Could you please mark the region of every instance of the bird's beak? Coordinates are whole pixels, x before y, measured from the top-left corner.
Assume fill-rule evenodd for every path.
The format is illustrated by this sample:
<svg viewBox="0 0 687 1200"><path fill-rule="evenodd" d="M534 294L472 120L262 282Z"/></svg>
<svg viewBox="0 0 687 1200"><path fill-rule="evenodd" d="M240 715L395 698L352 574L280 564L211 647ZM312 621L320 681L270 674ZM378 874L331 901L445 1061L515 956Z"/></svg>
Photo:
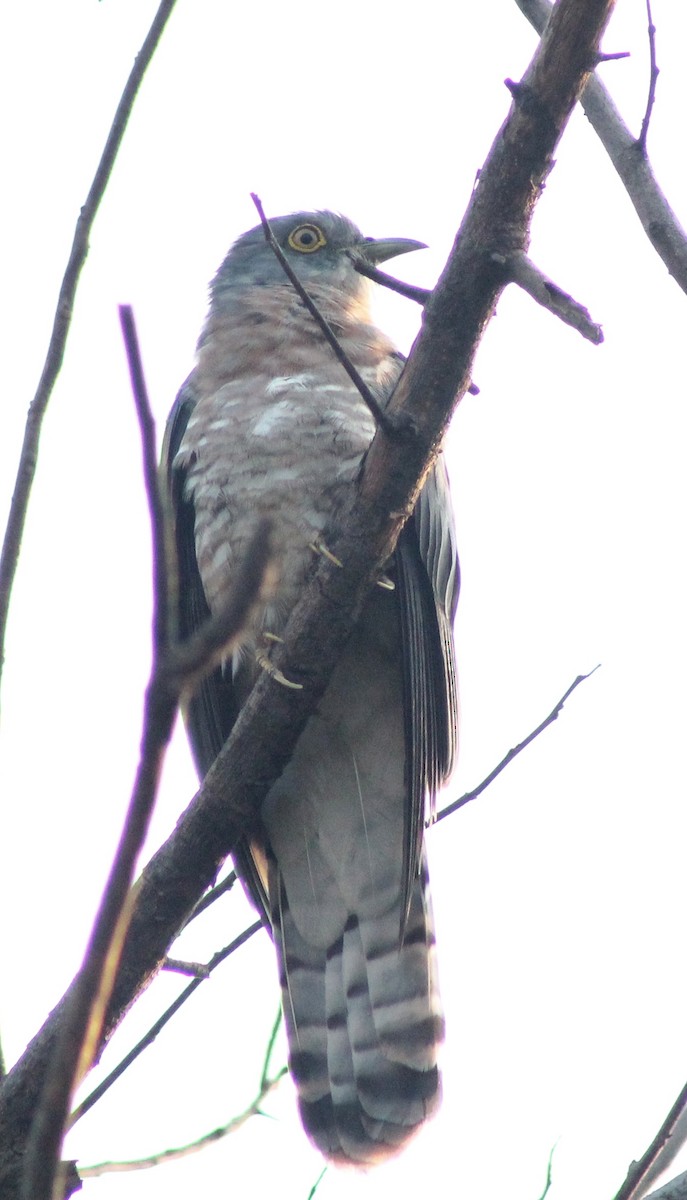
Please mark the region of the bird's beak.
<svg viewBox="0 0 687 1200"><path fill-rule="evenodd" d="M354 248L364 260L373 265L384 262L394 257L416 250L427 248L426 244L416 240L401 238L373 239L369 238Z"/></svg>

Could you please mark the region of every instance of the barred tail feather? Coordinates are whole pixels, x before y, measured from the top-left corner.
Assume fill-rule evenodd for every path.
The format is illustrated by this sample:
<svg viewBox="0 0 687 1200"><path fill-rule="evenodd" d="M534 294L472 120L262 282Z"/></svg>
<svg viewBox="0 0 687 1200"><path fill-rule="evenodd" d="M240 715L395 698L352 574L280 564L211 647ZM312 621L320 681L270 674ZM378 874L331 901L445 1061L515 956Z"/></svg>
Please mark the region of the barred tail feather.
<svg viewBox="0 0 687 1200"><path fill-rule="evenodd" d="M281 879L272 871L273 918L292 1074L298 1090L301 1115L306 1131L323 1154L340 1163L372 1164L396 1154L440 1104L440 1081L436 1050L444 1035L434 964L434 935L425 864L412 886L409 916L403 936L400 931L400 907L376 917L350 915L341 937L326 950L307 944L296 927Z"/></svg>

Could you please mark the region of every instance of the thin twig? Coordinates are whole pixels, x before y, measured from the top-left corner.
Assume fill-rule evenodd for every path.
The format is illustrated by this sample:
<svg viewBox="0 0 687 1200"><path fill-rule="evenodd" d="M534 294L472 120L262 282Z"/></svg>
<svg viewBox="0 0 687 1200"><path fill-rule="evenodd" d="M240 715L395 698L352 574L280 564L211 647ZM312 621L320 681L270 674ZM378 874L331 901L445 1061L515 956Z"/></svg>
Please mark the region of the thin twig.
<svg viewBox="0 0 687 1200"><path fill-rule="evenodd" d="M547 1166L547 1171L545 1185L539 1200L545 1200L552 1186L552 1171L553 1157L558 1141L557 1139L550 1151Z"/></svg>
<svg viewBox="0 0 687 1200"><path fill-rule="evenodd" d="M162 970L166 972L180 974L201 980L207 978L209 974L209 970L207 965L199 962L191 962L174 958L167 956L162 965Z"/></svg>
<svg viewBox="0 0 687 1200"><path fill-rule="evenodd" d="M231 891L237 880L236 872L232 869L222 882L211 889L198 903L195 907L184 927L185 928L203 912L225 894Z"/></svg>
<svg viewBox="0 0 687 1200"><path fill-rule="evenodd" d="M161 656L168 642L169 616L168 583L169 575L167 560L165 530L165 520L159 484L158 459L155 425L147 390L133 311L130 305L120 305L118 310L134 401L138 418L142 452L144 482L149 510L152 541L153 579L153 641L156 656Z"/></svg>
<svg viewBox="0 0 687 1200"><path fill-rule="evenodd" d="M176 1013L191 996L205 979L195 978L168 1007L140 1040L105 1078L74 1110L69 1119L69 1128L73 1127L97 1102L122 1075L125 1071L155 1039ZM227 958L255 935L262 927L262 922L256 921L239 935L229 944L213 956L207 966L207 978Z"/></svg>
<svg viewBox="0 0 687 1200"><path fill-rule="evenodd" d="M348 251L348 256L359 273L382 286L400 295L417 303L421 306L425 305L431 294L432 290L406 283L383 271L365 260L363 256L353 251Z"/></svg>
<svg viewBox="0 0 687 1200"><path fill-rule="evenodd" d="M460 797L439 811L436 818L437 822L452 814L480 795L493 781L531 742L535 740L545 728L556 720L568 698L578 686L596 672L599 668L599 663L593 670L584 675L579 675L562 696L554 708L544 720L520 743L509 751L500 762L476 788Z"/></svg>
<svg viewBox="0 0 687 1200"><path fill-rule="evenodd" d="M92 183L76 224L71 250L59 292L50 340L38 388L29 407L23 441L0 561L0 679L5 656L5 641L10 599L18 561L30 496L36 469L41 429L47 406L63 361L80 274L87 256L92 227L112 171L140 85L174 6L175 0L161 0L158 10L137 56L123 91Z"/></svg>
<svg viewBox="0 0 687 1200"><path fill-rule="evenodd" d="M565 292L542 272L523 251L516 251L509 255L493 254L491 259L503 266L509 280L523 289L538 303L581 334L586 339L598 346L604 341L601 326L593 322L587 309Z"/></svg>
<svg viewBox="0 0 687 1200"><path fill-rule="evenodd" d="M644 154L646 152L648 131L656 96L656 90L659 73L656 56L656 28L653 22L650 0L646 0L646 4L648 23L648 34L650 57L650 80L646 108L638 140L638 145Z"/></svg>
<svg viewBox="0 0 687 1200"><path fill-rule="evenodd" d="M151 1168L167 1162L178 1160L200 1151L240 1129L252 1116L261 1115L261 1109L265 1099L288 1073L287 1067L282 1067L274 1077L262 1081L259 1092L244 1111L231 1119L224 1125L183 1146L162 1151L154 1155L134 1160L105 1162L91 1166L79 1167L79 1177L84 1178L92 1178L107 1174L128 1172Z"/></svg>
<svg viewBox="0 0 687 1200"><path fill-rule="evenodd" d="M640 1200L651 1182L664 1167L668 1165L681 1145L687 1140L687 1120L683 1120L679 1139L673 1137L679 1121L687 1115L687 1082L681 1090L661 1126L645 1152L638 1161L631 1164L625 1180L613 1200ZM669 1150L669 1156L666 1161L665 1151Z"/></svg>
<svg viewBox="0 0 687 1200"><path fill-rule="evenodd" d="M313 1200L314 1197L320 1185L328 1170L328 1166L324 1166L317 1178L308 1195L307 1200Z"/></svg>
<svg viewBox="0 0 687 1200"><path fill-rule="evenodd" d="M402 282L368 262L354 252L349 250L348 254L356 270L379 285L399 294L424 306L432 294L431 290ZM466 390L470 395L478 395L480 390L476 384L470 383Z"/></svg>
<svg viewBox="0 0 687 1200"><path fill-rule="evenodd" d="M251 193L251 197L260 217L267 241L294 288L306 307L313 317L338 360L344 368L373 416L377 425L387 433L392 435L397 431L383 409L341 346L331 327L295 273L274 236L260 200L256 193Z"/></svg>
<svg viewBox="0 0 687 1200"><path fill-rule="evenodd" d="M625 59L631 57L631 53L628 51L619 52L599 53L596 57L597 64Z"/></svg>
<svg viewBox="0 0 687 1200"><path fill-rule="evenodd" d="M281 1006L278 1009L268 1043L261 1073L260 1087L262 1088L266 1083L269 1077L271 1060L277 1036L282 1023L282 1011Z"/></svg>

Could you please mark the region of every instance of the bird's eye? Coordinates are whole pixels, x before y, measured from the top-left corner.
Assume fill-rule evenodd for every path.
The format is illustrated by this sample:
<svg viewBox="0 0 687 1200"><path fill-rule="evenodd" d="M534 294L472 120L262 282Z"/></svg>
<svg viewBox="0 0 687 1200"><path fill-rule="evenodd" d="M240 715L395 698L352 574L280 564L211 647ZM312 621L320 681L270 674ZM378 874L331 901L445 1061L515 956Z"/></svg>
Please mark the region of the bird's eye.
<svg viewBox="0 0 687 1200"><path fill-rule="evenodd" d="M288 244L292 249L304 253L311 253L326 245L326 239L321 229L315 224L307 223L299 226L290 233L288 237Z"/></svg>

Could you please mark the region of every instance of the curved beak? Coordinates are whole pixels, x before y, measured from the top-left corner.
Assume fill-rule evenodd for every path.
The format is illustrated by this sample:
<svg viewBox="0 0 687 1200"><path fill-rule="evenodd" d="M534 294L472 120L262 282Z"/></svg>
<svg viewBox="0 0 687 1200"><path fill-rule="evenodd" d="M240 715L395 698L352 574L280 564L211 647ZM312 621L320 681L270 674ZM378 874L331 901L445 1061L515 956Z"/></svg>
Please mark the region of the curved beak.
<svg viewBox="0 0 687 1200"><path fill-rule="evenodd" d="M374 239L368 237L363 243L359 243L355 248L362 258L373 265L384 262L394 257L416 250L427 248L426 244L416 240L401 238Z"/></svg>

